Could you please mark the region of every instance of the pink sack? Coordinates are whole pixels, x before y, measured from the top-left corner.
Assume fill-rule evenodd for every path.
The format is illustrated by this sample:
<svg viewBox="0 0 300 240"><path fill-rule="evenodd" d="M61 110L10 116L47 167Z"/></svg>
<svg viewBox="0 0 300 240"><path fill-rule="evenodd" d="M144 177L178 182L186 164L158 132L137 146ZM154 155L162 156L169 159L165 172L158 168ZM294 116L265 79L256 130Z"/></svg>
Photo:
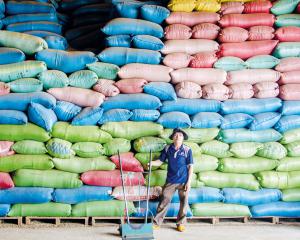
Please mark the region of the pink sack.
<svg viewBox="0 0 300 240"><path fill-rule="evenodd" d="M274 32L275 32L274 28L267 26L254 26L249 29L249 41L257 41L266 40L270 40L274 38Z"/></svg>
<svg viewBox="0 0 300 240"><path fill-rule="evenodd" d="M202 97L202 93L201 86L193 82L180 82L182 83L178 83L175 87L176 93L179 98L193 99L197 99Z"/></svg>
<svg viewBox="0 0 300 240"><path fill-rule="evenodd" d="M120 170L113 170L111 171L90 171L86 172L81 175L81 179L86 185L101 186L114 187L118 186L122 186ZM129 172L125 171L124 174L124 185L129 186L144 185L145 181L144 177L142 172Z"/></svg>
<svg viewBox="0 0 300 240"><path fill-rule="evenodd" d="M186 53L192 55L200 52L207 51L216 51L219 49L219 45L216 41L203 39L190 39L188 40L167 40L165 43L164 48L160 51L164 54L167 54L181 52Z"/></svg>
<svg viewBox="0 0 300 240"><path fill-rule="evenodd" d="M260 82L262 83L258 83L253 86L254 93L254 97L257 98L273 98L278 96L279 94L279 86L277 83L271 82Z"/></svg>
<svg viewBox="0 0 300 240"><path fill-rule="evenodd" d="M249 28L253 26L268 26L272 27L274 25L275 19L274 15L270 14L262 13L257 13L253 14L230 14L223 16L219 22L219 24L223 27L232 27L232 26L244 28Z"/></svg>
<svg viewBox="0 0 300 240"><path fill-rule="evenodd" d="M200 23L215 23L219 21L220 19L220 15L216 13L204 12L172 12L168 18L166 19L166 23L170 25L171 24L182 24L191 27L196 25Z"/></svg>
<svg viewBox="0 0 300 240"><path fill-rule="evenodd" d="M118 88L114 85L115 81L106 79L98 79L97 83L93 86L93 90L103 94L104 96L109 97L115 96L119 94L120 92Z"/></svg>
<svg viewBox="0 0 300 240"><path fill-rule="evenodd" d="M214 63L218 60L218 58L215 51L211 52L201 52L192 56L194 57L190 62L189 67L194 68L212 68Z"/></svg>
<svg viewBox="0 0 300 240"><path fill-rule="evenodd" d="M6 95L10 93L10 87L6 84L4 82L0 82L0 97L2 95Z"/></svg>
<svg viewBox="0 0 300 240"><path fill-rule="evenodd" d="M190 62L193 58L191 55L184 53L171 53L167 55L166 55L163 60L163 64L174 69L177 69L184 68L188 67Z"/></svg>
<svg viewBox="0 0 300 240"><path fill-rule="evenodd" d="M281 85L288 84L300 84L300 71L292 71L290 72L285 72L281 74L281 77L278 83Z"/></svg>
<svg viewBox="0 0 300 240"><path fill-rule="evenodd" d="M122 168L124 171L137 172L143 172L143 168L140 162L135 158L133 153L132 152L128 152L126 153L121 153L120 155L122 162ZM118 155L115 155L110 157L111 161L116 165L119 170L120 168L120 167Z"/></svg>
<svg viewBox="0 0 300 240"><path fill-rule="evenodd" d="M142 93L143 91L143 87L148 83L146 80L142 79L138 79L134 78L136 79L123 79L119 81L116 82L115 85L121 91L119 92L127 94Z"/></svg>
<svg viewBox="0 0 300 240"><path fill-rule="evenodd" d="M244 4L244 9L243 13L249 14L252 13L269 13L271 8L272 8L272 3L269 1L256 1L252 2L249 2Z"/></svg>
<svg viewBox="0 0 300 240"><path fill-rule="evenodd" d="M225 84L228 85L239 83L244 83L255 84L261 82L276 82L280 79L281 73L271 69L242 69L244 70L232 71L228 72L227 76L227 80Z"/></svg>
<svg viewBox="0 0 300 240"><path fill-rule="evenodd" d="M247 30L239 27L228 27L223 29L222 29L219 35L218 40L222 43L232 43L243 42L247 40L249 36Z"/></svg>
<svg viewBox="0 0 300 240"><path fill-rule="evenodd" d="M204 85L208 84L217 83L223 84L226 80L227 73L223 69L205 68L185 68L181 69L175 70L171 73L172 80L172 83L175 84L188 81L189 82L193 82L200 85Z"/></svg>
<svg viewBox="0 0 300 240"><path fill-rule="evenodd" d="M228 86L230 93L230 98L233 99L249 99L253 97L254 93L252 85L247 83L238 83L236 84L230 85Z"/></svg>
<svg viewBox="0 0 300 240"><path fill-rule="evenodd" d="M274 68L278 71L283 72L296 71L300 71L300 58L298 57L288 57L280 60L280 63Z"/></svg>
<svg viewBox="0 0 300 240"><path fill-rule="evenodd" d="M5 141L0 141L0 157L9 156L14 154L15 152L11 150L11 148L14 143L15 142Z"/></svg>
<svg viewBox="0 0 300 240"><path fill-rule="evenodd" d="M291 100L291 101L295 100L299 101L300 99L300 84L288 84L280 86L280 92L279 97L283 100Z"/></svg>
<svg viewBox="0 0 300 240"><path fill-rule="evenodd" d="M220 12L222 15L231 14L239 14L243 12L244 10L244 6L243 2L225 2L223 3L222 3L221 7Z"/></svg>
<svg viewBox="0 0 300 240"><path fill-rule="evenodd" d="M203 96L201 96L205 99L209 99L214 100L224 101L228 99L230 95L230 93L229 89L225 85L219 84L208 84L210 85L205 85L202 89Z"/></svg>
<svg viewBox="0 0 300 240"><path fill-rule="evenodd" d="M143 186L127 186L125 190L126 192L126 199L129 201L140 201L147 200L147 187ZM149 191L149 199L152 200L159 198L162 192L162 188L159 186L154 186L156 187L151 187ZM121 186L120 186L113 188L112 196L116 199L124 201L124 195L123 190Z"/></svg>
<svg viewBox="0 0 300 240"><path fill-rule="evenodd" d="M14 187L14 184L9 173L0 172L0 189L6 189Z"/></svg>
<svg viewBox="0 0 300 240"><path fill-rule="evenodd" d="M220 29L220 27L215 24L211 23L201 23L199 24L194 26L192 30L192 38L195 39L206 39L215 40L218 36Z"/></svg>
<svg viewBox="0 0 300 240"><path fill-rule="evenodd" d="M118 73L118 77L126 79L129 78L140 78L144 79L149 82L170 82L171 79L170 74L173 70L172 68L161 65L142 64L138 63L133 63L122 66Z"/></svg>
<svg viewBox="0 0 300 240"><path fill-rule="evenodd" d="M238 43L224 43L220 45L220 55L221 57L230 56L238 57L244 60L257 55L270 55L278 43L278 40L267 40L263 41L249 41Z"/></svg>
<svg viewBox="0 0 300 240"><path fill-rule="evenodd" d="M277 39L281 42L299 42L300 40L300 27L292 26L288 26L286 27L282 27L277 29L275 33L275 38Z"/></svg>
<svg viewBox="0 0 300 240"><path fill-rule="evenodd" d="M165 29L165 34L164 38L167 40L183 40L191 38L192 34L192 29L189 27L185 25L181 24L174 24L167 26Z"/></svg>
<svg viewBox="0 0 300 240"><path fill-rule="evenodd" d="M297 6L296 11L298 13L300 13L300 2Z"/></svg>

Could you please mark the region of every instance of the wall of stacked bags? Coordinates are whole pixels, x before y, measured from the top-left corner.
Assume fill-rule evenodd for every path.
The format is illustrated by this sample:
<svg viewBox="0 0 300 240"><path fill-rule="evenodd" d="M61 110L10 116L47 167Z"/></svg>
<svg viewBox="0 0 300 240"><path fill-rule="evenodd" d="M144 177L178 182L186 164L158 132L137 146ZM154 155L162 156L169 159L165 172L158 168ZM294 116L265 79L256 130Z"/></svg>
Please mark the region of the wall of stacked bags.
<svg viewBox="0 0 300 240"><path fill-rule="evenodd" d="M20 2L10 1L0 4L1 21L5 30L0 31L0 166L0 216L123 216L124 209L118 160L116 154L119 149L123 160L130 203L130 213L136 216L143 216L144 202L139 202L139 192L145 200L146 189L137 185L146 183L147 176L143 172L149 160L149 150L153 151L156 159L167 144L171 143L169 136L175 127L183 127L189 136L189 141L185 143L192 148L195 163L190 202L189 216L285 216L295 217L300 215L300 98L299 61L300 41L300 16L297 12L299 1L258 2L198 1L170 1L167 8L149 2L129 1L72 1L58 3ZM84 47L82 36L100 29L99 24L110 19L95 19L92 12L96 15L102 10L113 18L101 28L107 48L100 52L94 41L97 37L91 37L92 46ZM154 169L151 184L151 212L155 214L159 194L166 178L167 166ZM63 30L57 24L68 27L65 36L78 49L89 48L93 51L68 51ZM177 216L179 198L175 194L167 216ZM114 5L114 9L105 8L103 4ZM82 14L90 14L90 19L81 18ZM30 24L24 23L24 19L29 19ZM70 10L72 15L64 14Z"/></svg>

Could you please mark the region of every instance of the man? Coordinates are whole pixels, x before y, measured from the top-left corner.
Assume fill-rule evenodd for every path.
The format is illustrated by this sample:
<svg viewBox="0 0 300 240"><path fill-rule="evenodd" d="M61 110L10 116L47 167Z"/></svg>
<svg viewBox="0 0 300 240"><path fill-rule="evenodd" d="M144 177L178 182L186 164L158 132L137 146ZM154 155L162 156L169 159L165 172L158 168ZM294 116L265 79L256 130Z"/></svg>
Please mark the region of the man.
<svg viewBox="0 0 300 240"><path fill-rule="evenodd" d="M183 140L188 140L188 135L182 130L177 128L173 130L173 132L169 138L173 140L173 144L166 146L162 152L160 156L159 160L153 161L151 166L161 166L164 162L168 162L168 170L166 182L163 188L162 194L157 210L157 214L154 219L153 229L159 229L159 227L162 223L167 212L169 203L170 203L174 194L177 189L178 191L180 202L180 210L179 210L176 223L178 231L183 232L185 229L184 225L186 221L186 217L188 204L188 195L190 188L192 178L193 170L193 162L192 151L190 148L183 144Z"/></svg>

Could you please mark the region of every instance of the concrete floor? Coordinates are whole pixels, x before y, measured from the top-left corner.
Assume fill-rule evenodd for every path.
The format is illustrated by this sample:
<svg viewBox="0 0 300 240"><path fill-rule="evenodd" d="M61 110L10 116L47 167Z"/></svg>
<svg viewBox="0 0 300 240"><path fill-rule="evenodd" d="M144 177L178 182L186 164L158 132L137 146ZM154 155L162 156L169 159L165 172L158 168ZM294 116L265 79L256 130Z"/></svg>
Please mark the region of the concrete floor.
<svg viewBox="0 0 300 240"><path fill-rule="evenodd" d="M160 240L232 240L280 240L285 239L292 240L296 240L300 239L300 225L287 225L257 224L221 223L216 225L192 223L187 226L187 232L181 233L175 231L173 223L167 223L159 230L155 230L155 239ZM67 224L63 224L57 228L52 225L35 224L31 226L16 227L8 224L0 225L0 240L7 240L17 239L28 240L81 240L107 240L120 239L118 233L118 225L104 225L97 227L85 227L81 225Z"/></svg>

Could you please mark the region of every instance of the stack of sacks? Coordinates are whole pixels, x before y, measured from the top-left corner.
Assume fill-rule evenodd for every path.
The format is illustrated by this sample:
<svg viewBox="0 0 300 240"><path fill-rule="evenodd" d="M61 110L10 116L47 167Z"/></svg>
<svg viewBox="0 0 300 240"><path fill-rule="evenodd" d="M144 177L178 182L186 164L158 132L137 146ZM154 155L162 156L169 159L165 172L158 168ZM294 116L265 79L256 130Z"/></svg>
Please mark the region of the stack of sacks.
<svg viewBox="0 0 300 240"><path fill-rule="evenodd" d="M38 2L40 1L6 1L5 11L6 17L2 19L2 23L5 29L9 31L20 32L26 33L43 38L47 43L49 48L54 49L59 49L64 50L68 48L67 40L63 36L63 27L58 18L58 14L56 11L55 5L46 1Z"/></svg>
<svg viewBox="0 0 300 240"><path fill-rule="evenodd" d="M0 0L0 29L2 29L3 25L1 18L2 20L5 16L5 4L3 0Z"/></svg>

